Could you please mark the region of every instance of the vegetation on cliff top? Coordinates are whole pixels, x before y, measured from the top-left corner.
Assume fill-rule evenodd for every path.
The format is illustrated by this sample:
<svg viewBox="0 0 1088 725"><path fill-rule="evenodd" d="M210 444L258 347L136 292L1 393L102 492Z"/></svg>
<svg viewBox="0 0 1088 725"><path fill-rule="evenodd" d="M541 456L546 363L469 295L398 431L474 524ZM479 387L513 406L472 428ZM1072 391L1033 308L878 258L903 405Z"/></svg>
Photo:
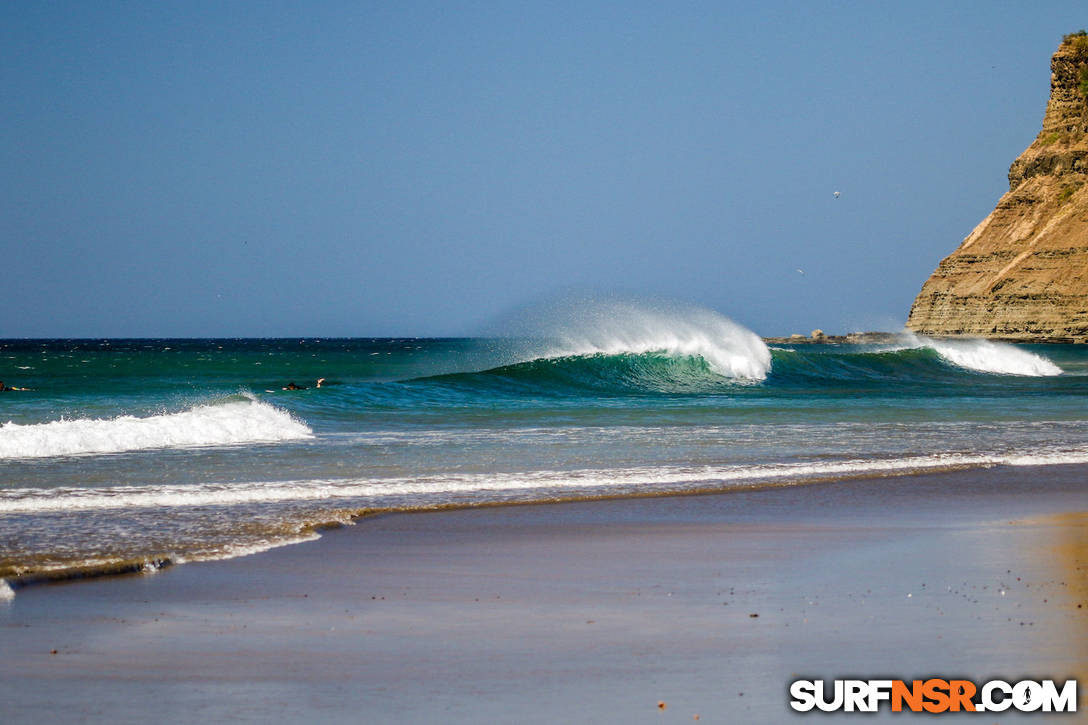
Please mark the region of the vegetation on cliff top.
<svg viewBox="0 0 1088 725"><path fill-rule="evenodd" d="M1078 31L1064 35L1062 45L1072 45L1075 51L1088 52L1088 31L1082 29Z"/></svg>
<svg viewBox="0 0 1088 725"><path fill-rule="evenodd" d="M1078 62L1086 63L1079 68L1079 84L1078 89L1082 97L1088 102L1088 31L1083 29L1063 36L1062 45L1071 47Z"/></svg>

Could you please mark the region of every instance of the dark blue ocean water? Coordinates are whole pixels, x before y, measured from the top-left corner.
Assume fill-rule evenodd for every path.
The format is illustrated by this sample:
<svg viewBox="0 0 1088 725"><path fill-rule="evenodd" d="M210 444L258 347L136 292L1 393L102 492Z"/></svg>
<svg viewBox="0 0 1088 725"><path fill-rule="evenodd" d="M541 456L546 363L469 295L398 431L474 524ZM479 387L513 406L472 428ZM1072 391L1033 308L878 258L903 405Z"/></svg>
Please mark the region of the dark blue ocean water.
<svg viewBox="0 0 1088 725"><path fill-rule="evenodd" d="M885 345L800 345L769 349L753 334L708 313L674 320L644 314L548 337L463 339L53 340L0 342L0 380L30 390L0 393L0 576L15 583L28 578L237 555L314 536L314 527L372 510L772 485L1000 465L1088 463L1088 349L1072 346L1016 346L980 341L938 342L908 336Z"/></svg>

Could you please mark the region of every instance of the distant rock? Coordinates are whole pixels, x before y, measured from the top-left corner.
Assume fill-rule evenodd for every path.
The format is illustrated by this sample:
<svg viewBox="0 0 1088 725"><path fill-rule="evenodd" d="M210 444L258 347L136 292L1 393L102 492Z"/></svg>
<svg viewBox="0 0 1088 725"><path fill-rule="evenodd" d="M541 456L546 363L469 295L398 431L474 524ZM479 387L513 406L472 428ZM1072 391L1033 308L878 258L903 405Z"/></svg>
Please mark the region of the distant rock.
<svg viewBox="0 0 1088 725"><path fill-rule="evenodd" d="M815 329L810 337L795 333L787 337L763 337L764 342L770 344L886 344L896 341L900 337L899 333L883 332L853 332L846 335L828 335L819 329Z"/></svg>
<svg viewBox="0 0 1088 725"><path fill-rule="evenodd" d="M1009 173L1009 191L1000 198L994 211L972 231L956 251L942 261L914 300L906 327L917 333L938 336L972 336L1027 341L1088 342L1088 118L1088 33L1067 35L1051 60L1051 91L1041 131L1033 143L1012 163Z"/></svg>

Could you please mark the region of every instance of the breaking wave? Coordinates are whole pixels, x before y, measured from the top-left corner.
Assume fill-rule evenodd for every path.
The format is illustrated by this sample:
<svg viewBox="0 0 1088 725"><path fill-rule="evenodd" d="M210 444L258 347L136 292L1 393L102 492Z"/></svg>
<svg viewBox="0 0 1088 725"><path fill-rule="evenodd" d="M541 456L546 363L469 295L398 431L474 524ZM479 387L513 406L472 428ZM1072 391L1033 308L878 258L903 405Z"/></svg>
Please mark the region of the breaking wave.
<svg viewBox="0 0 1088 725"><path fill-rule="evenodd" d="M710 393L736 391L738 383L782 386L824 384L839 386L845 380L925 383L957 379L962 373L1038 377L1059 376L1063 370L1045 357L1011 344L978 339L936 340L904 332L891 345L801 345L771 350L758 335L713 310L687 305L635 301L589 300L536 309L517 326L516 333L538 342L522 344L510 363L479 371L452 373L406 381L410 386L435 384L480 393L576 395L588 392L602 395Z"/></svg>
<svg viewBox="0 0 1088 725"><path fill-rule="evenodd" d="M939 340L921 337L907 333L906 338L915 346L933 349L941 358L959 367L978 372L998 374L1038 377L1059 375L1063 372L1061 368L1043 356L1016 347L1010 344L980 339L960 340Z"/></svg>
<svg viewBox="0 0 1088 725"><path fill-rule="evenodd" d="M611 351L604 349L547 356L476 372L455 373L407 381L410 386L437 385L479 395L495 393L570 396L588 394L605 395L741 393L744 389L737 384L762 384L775 387L833 388L848 384L886 385L964 385L968 377L989 376L991 381L978 380L970 384L1003 385L1005 376L1048 377L1062 374L1061 368L1043 356L1012 345L981 340L939 341L904 335L899 345L869 346L800 345L793 349L768 349L766 362L758 352L743 358L751 368L734 362L729 376L709 357L711 345L667 348L664 344L628 345L629 351L617 343ZM736 374L742 370L761 372L758 378Z"/></svg>
<svg viewBox="0 0 1088 725"><path fill-rule="evenodd" d="M255 399L246 399L199 405L184 411L145 417L125 416L109 419L63 419L44 423L23 425L10 422L0 426L0 459L30 458L117 453L150 449L219 446L276 442L309 438L313 435L309 428L285 411Z"/></svg>
<svg viewBox="0 0 1088 725"><path fill-rule="evenodd" d="M800 385L817 389L851 384L881 387L911 385L919 389L969 385L973 391L979 386L1006 386L1010 376L1025 378L1059 376L1063 370L1047 358L1014 345L983 340L933 340L906 334L892 345L831 346L800 345L793 349L773 348L773 369L767 384L784 387Z"/></svg>
<svg viewBox="0 0 1088 725"><path fill-rule="evenodd" d="M540 394L577 394L581 392L612 394L663 393L706 393L737 383L739 379L721 375L703 357L696 355L671 355L663 350L638 354L632 353L571 355L552 358L542 358L474 373L457 373L423 379L423 382L493 392L528 392ZM742 377L738 382L752 382Z"/></svg>
<svg viewBox="0 0 1088 725"><path fill-rule="evenodd" d="M636 356L649 355L662 358L703 360L710 372L724 378L757 381L766 378L771 366L771 353L758 335L715 311L691 305L608 300L571 304L536 312L532 321L523 324L520 332L543 341L523 352L518 362L609 356Z"/></svg>

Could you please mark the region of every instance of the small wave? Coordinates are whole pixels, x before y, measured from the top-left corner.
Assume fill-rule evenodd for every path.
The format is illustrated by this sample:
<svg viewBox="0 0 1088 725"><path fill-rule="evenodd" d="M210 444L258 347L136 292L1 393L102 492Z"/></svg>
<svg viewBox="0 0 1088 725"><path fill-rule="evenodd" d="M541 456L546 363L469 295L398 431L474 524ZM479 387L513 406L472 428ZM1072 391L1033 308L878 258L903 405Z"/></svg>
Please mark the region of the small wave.
<svg viewBox="0 0 1088 725"><path fill-rule="evenodd" d="M194 406L186 411L146 417L124 416L111 419L63 419L46 423L22 425L10 422L0 426L0 459L57 457L61 456L116 453L149 449L237 445L253 443L266 443L309 438L313 435L309 428L285 411L255 399Z"/></svg>
<svg viewBox="0 0 1088 725"><path fill-rule="evenodd" d="M0 605L12 600L17 589L36 584L131 574L153 575L167 567L192 562L231 559L254 555L273 549L318 540L325 529L353 524L355 519L369 512L359 510L334 510L297 520L248 527L243 531L234 533L235 541L174 542L163 547L163 541L140 542L138 537L130 548L124 545L111 555L87 557L85 551L54 552L19 564L0 563ZM152 549L162 549L159 553L147 554L148 543Z"/></svg>
<svg viewBox="0 0 1088 725"><path fill-rule="evenodd" d="M562 490L577 490L580 495L650 493L769 484L785 485L807 481L910 474L994 466L1038 466L1088 463L1088 450L1076 449L1032 453L982 454L950 453L900 457L746 465L663 466L610 469L545 470L515 473L455 474L383 479L332 479L211 484L39 489L0 489L0 514L19 514L60 511L242 505L304 501L357 499L381 507L392 499L414 501L421 506L435 499L440 503L463 499L463 494L483 494L477 502L490 501L489 495L507 492L538 492L524 500L545 499Z"/></svg>

